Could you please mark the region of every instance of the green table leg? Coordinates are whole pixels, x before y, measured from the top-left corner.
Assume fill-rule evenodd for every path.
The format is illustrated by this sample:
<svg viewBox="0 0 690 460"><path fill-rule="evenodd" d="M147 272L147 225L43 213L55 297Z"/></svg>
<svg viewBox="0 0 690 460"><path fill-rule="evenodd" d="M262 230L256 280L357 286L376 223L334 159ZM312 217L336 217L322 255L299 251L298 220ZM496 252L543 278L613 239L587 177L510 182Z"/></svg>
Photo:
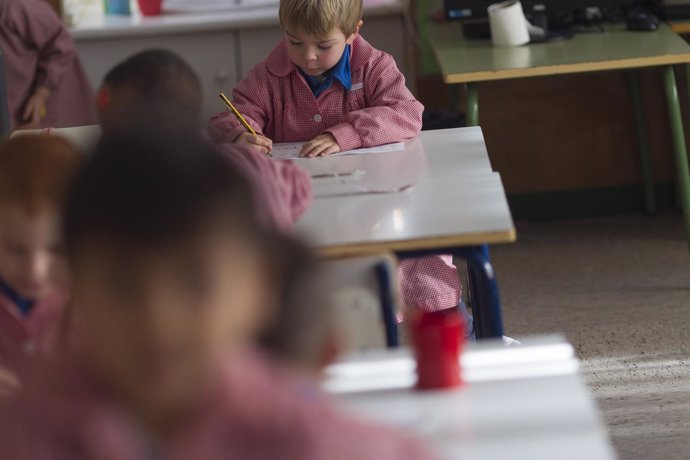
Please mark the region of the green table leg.
<svg viewBox="0 0 690 460"><path fill-rule="evenodd" d="M479 126L479 109L478 105L477 84L475 83L468 83L465 85L466 91L466 103L467 107L466 112L466 122L467 126Z"/></svg>
<svg viewBox="0 0 690 460"><path fill-rule="evenodd" d="M448 110L451 112L458 112L460 109L460 96L459 85L454 84L448 85L447 89L448 93Z"/></svg>
<svg viewBox="0 0 690 460"><path fill-rule="evenodd" d="M630 85L634 108L637 137L643 180L643 187L646 212L653 215L656 211L656 206L654 192L654 186L649 155L649 146L644 117L643 103L639 89L638 76L637 70L630 73Z"/></svg>
<svg viewBox="0 0 690 460"><path fill-rule="evenodd" d="M688 104L685 106L690 110L690 64L685 66L686 74L686 82L687 100ZM681 209L682 207L680 192L680 188L677 184L675 187L674 200L674 204L677 209ZM690 112L689 110L688 116L690 116Z"/></svg>
<svg viewBox="0 0 690 460"><path fill-rule="evenodd" d="M668 107L670 124L673 142L677 177L677 185L680 191L682 208L685 221L686 237L690 244L690 173L688 162L687 152L684 134L684 129L680 107L675 76L674 71L672 66L665 66L663 72L664 84Z"/></svg>

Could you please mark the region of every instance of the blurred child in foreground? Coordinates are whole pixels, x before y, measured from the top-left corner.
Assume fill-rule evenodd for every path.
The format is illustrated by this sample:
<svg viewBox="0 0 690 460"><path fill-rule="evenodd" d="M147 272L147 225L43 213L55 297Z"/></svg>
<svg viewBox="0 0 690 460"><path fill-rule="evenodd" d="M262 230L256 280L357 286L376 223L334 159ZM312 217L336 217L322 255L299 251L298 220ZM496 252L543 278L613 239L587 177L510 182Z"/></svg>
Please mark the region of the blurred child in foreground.
<svg viewBox="0 0 690 460"><path fill-rule="evenodd" d="M325 367L335 361L341 351L341 341L340 332L335 324L334 305L334 276L304 245L292 240L286 240L275 253L274 266L278 274L277 279L275 310L260 337L260 343L270 356L289 366L312 383L317 383Z"/></svg>
<svg viewBox="0 0 690 460"><path fill-rule="evenodd" d="M179 56L167 50L149 50L137 54L116 65L105 77L97 96L100 120L104 133L127 130L138 126L155 124L157 128L174 132L201 132L202 88L198 77L192 68ZM216 146L218 151L242 170L250 180L258 197L259 212L270 225L289 232L293 224L306 210L312 198L311 178L306 171L289 161L275 161L253 149L229 144Z"/></svg>
<svg viewBox="0 0 690 460"><path fill-rule="evenodd" d="M250 186L240 173L194 136L183 138L154 138L147 136L124 135L104 139L75 180L67 201L63 225L68 259L72 267L75 351L52 369L45 367L0 414L0 457L16 460L144 459L336 459L422 459L428 457L415 442L340 415L325 400L307 404L293 394L288 378L246 347L266 323L275 294L271 260L277 240L257 221Z"/></svg>
<svg viewBox="0 0 690 460"><path fill-rule="evenodd" d="M20 385L16 372L31 356L50 353L56 346L68 292L65 266L62 253L62 241L59 230L62 199L69 182L83 158L63 139L41 136L21 136L5 142L0 148L0 396L12 394Z"/></svg>

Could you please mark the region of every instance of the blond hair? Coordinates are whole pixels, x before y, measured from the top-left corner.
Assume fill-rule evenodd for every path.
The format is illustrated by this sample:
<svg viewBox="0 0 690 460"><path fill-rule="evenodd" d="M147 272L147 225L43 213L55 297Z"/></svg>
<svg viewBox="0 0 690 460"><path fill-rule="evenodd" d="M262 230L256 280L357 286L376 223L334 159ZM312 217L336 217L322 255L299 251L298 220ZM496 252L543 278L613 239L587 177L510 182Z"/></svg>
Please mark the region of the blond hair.
<svg viewBox="0 0 690 460"><path fill-rule="evenodd" d="M338 28L348 37L356 31L362 17L363 7L363 0L280 0L279 14L281 25L284 29L289 28L296 32L300 32L319 38L326 37L331 34L334 29Z"/></svg>

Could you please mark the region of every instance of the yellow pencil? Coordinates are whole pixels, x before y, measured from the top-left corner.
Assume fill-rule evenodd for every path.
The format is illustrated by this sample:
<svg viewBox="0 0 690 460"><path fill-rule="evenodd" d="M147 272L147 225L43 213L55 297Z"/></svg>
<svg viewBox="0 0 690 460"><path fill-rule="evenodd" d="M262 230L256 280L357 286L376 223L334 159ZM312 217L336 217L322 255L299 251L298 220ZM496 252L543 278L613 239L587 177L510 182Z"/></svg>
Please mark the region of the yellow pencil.
<svg viewBox="0 0 690 460"><path fill-rule="evenodd" d="M243 116L240 113L233 105L229 99L222 92L218 95L238 120L245 128L249 132L254 135L257 134L254 129L250 126Z"/></svg>

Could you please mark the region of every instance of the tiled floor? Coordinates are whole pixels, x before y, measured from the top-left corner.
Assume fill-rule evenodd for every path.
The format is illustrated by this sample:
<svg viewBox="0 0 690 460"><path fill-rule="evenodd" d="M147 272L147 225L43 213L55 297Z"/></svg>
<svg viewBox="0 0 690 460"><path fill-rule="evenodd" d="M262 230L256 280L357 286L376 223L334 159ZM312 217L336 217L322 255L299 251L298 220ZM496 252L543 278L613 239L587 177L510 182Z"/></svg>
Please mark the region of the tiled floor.
<svg viewBox="0 0 690 460"><path fill-rule="evenodd" d="M675 213L652 217L638 215L585 220L518 225L518 244L492 247L492 257L501 286L506 334L515 336L562 331L575 346L583 363L583 371L598 400L620 458L624 460L675 459L690 459L690 259L680 216Z"/></svg>

